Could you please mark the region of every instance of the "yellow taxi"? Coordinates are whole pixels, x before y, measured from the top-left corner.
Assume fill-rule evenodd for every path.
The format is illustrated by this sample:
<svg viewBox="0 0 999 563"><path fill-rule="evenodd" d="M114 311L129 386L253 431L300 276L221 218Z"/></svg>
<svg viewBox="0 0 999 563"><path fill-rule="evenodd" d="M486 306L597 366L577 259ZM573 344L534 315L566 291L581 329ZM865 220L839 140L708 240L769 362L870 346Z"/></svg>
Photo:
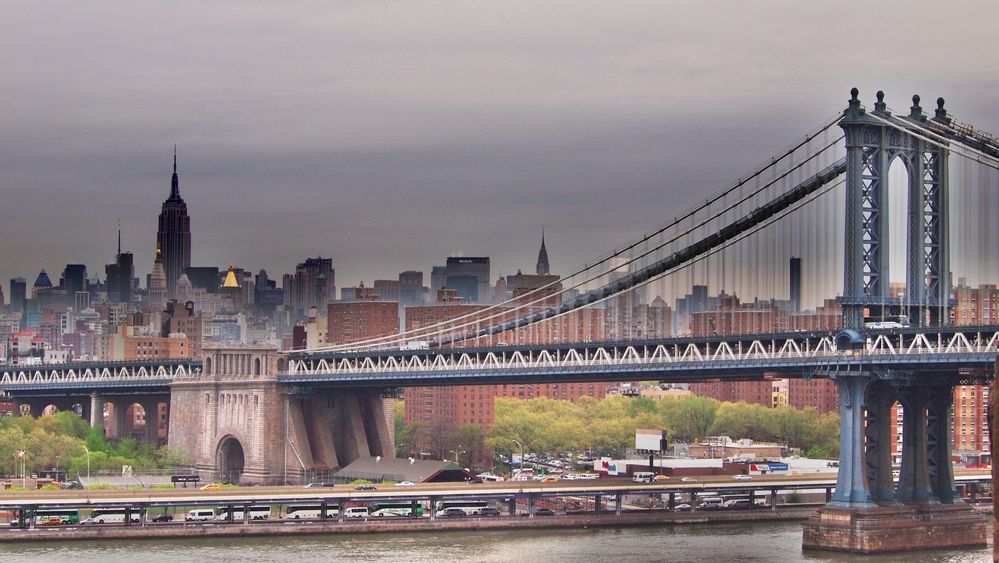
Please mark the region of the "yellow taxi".
<svg viewBox="0 0 999 563"><path fill-rule="evenodd" d="M223 487L219 484L215 483L210 483L205 485L200 488L201 491L221 491Z"/></svg>

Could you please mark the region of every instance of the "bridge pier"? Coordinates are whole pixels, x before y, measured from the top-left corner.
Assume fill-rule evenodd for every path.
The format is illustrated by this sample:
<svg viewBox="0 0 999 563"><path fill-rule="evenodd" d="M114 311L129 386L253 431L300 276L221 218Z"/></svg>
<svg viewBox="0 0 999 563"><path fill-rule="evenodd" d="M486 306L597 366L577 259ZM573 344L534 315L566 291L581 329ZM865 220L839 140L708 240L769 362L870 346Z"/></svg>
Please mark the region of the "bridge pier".
<svg viewBox="0 0 999 563"><path fill-rule="evenodd" d="M932 385L920 385L904 379L906 386L897 388L872 374L854 374L835 378L840 392L840 464L836 490L829 502L804 524L803 547L869 553L935 548L986 545L986 530L984 517L961 501L954 486L950 450L949 424L954 381L942 373ZM896 398L903 405L902 466L898 486L892 489L888 426L887 419Z"/></svg>

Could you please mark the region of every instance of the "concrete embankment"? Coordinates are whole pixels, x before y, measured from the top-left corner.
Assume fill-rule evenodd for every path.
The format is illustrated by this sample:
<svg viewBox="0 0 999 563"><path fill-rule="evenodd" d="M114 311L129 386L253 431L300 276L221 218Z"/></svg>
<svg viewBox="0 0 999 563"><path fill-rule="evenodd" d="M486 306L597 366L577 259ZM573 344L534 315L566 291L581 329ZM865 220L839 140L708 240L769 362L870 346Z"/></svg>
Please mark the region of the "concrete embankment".
<svg viewBox="0 0 999 563"><path fill-rule="evenodd" d="M661 512L629 512L621 514L575 514L541 517L441 518L431 522L428 518L416 519L371 519L351 522L319 521L302 522L275 520L245 524L151 524L147 526L100 526L42 527L30 530L14 529L0 532L0 542L132 539L164 539L210 537L265 536L284 536L330 534L402 533L477 530L497 530L537 528L624 527L628 526L700 524L718 522L770 521L803 521L815 514L816 507L783 508L777 511L675 513Z"/></svg>

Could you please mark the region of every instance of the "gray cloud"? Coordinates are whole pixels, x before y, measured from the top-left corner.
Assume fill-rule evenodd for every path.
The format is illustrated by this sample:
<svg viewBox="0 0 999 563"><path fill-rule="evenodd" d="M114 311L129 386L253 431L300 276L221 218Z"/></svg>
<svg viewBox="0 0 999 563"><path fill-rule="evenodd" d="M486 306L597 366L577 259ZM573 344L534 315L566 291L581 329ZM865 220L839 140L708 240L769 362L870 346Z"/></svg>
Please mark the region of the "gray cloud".
<svg viewBox="0 0 999 563"><path fill-rule="evenodd" d="M914 91L931 100L942 94L959 119L999 132L999 118L993 111L999 55L989 38L999 7L987 1L948 6L945 19L962 24L941 26L938 4L897 2L864 5L862 14L845 5L777 1L704 5L699 2L562 2L535 3L439 2L168 3L138 6L129 2L63 2L9 4L0 23L0 132L0 280L83 260L94 273L113 258L116 220L121 217L126 247L134 251L140 273L151 267L158 209L169 190L170 147L180 145L181 189L192 214L195 262L286 272L307 255L333 256L340 286L432 266L454 251L493 256L494 272L532 268L542 224L546 225L554 270L565 271L649 229L737 178L842 108L854 84L870 104L875 89L884 88L892 105L906 109Z"/></svg>

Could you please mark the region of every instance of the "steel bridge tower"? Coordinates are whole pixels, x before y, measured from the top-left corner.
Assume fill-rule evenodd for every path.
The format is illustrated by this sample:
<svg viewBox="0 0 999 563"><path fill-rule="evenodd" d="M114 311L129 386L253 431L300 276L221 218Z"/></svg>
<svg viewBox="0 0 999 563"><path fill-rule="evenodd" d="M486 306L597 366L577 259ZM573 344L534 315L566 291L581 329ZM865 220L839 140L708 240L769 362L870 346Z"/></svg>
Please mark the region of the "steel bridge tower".
<svg viewBox="0 0 999 563"><path fill-rule="evenodd" d="M839 391L840 437L840 465L836 490L830 502L804 528L803 546L867 552L985 544L985 521L961 500L955 489L951 456L951 416L954 388L961 378L957 370L917 374L893 369L883 373L862 369L833 376ZM934 118L924 114L916 95L907 117L891 116L880 90L872 113L862 108L855 87L839 124L845 134L847 157L844 291L842 302L845 330L837 340L841 348L864 343L865 311L875 315L907 315L914 326L938 326L951 322L948 235L948 148L921 133L928 125L951 126L942 98L938 100ZM897 158L905 165L908 182L908 241L906 253L906 294L903 301L891 298L889 292L889 239L888 169ZM894 402L902 404L902 461L897 485L892 477L890 419Z"/></svg>

